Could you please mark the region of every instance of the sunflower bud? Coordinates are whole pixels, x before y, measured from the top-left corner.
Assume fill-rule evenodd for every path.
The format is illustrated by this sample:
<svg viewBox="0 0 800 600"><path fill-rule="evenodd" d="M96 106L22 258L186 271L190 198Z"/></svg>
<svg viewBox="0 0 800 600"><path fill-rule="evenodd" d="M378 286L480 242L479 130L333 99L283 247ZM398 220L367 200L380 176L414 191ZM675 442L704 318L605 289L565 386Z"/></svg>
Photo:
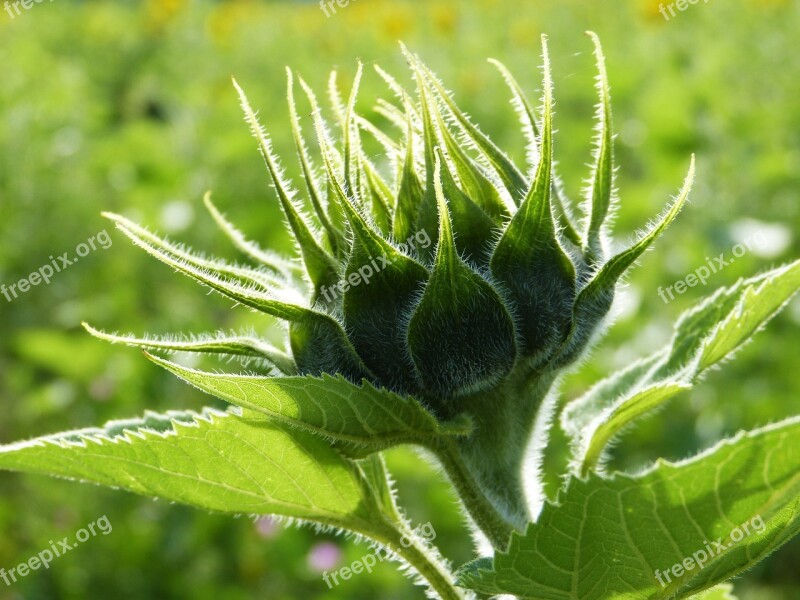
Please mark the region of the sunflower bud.
<svg viewBox="0 0 800 600"><path fill-rule="evenodd" d="M363 381L420 399L441 420L467 414L477 423L476 434L465 454L505 442L521 447L528 437L539 405L559 371L582 354L609 309L620 277L675 217L685 199L689 185L662 218L630 248L608 258L607 218L615 205L613 141L609 92L600 44L593 35L599 72L597 143L589 185L579 221L555 171L552 81L546 41L543 37L543 91L540 111L534 109L506 67L494 61L512 94L526 136L528 164L522 169L466 116L433 72L403 47L416 87L412 94L378 67L399 102L380 101L376 110L399 131L392 137L355 111L362 71L360 64L347 102L341 98L332 76L330 90L338 134L326 123L314 92L299 78L311 109L311 124L321 160L315 165L295 102L294 75L288 70L290 120L308 201L299 200L243 91L235 83L247 120L256 138L303 266L282 260L248 242L206 199L213 216L241 250L260 263L257 269L202 259L145 231L121 217L111 216L135 242L162 260L236 301L289 322L288 354L250 340L232 347L273 364L280 374L340 375L359 385ZM369 157L362 147L363 134L369 134L384 147L386 160ZM232 345L216 343L198 345L207 351Z"/></svg>

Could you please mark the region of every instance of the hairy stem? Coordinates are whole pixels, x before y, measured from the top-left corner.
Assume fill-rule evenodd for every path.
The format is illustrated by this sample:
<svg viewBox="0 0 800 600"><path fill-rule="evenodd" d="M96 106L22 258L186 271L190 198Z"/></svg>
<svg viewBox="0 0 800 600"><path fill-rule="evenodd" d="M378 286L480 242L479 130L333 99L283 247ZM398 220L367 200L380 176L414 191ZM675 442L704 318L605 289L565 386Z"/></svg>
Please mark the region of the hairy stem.
<svg viewBox="0 0 800 600"><path fill-rule="evenodd" d="M450 568L438 552L419 537L411 528L405 520L391 522L387 521L387 529L381 542L406 562L426 581L430 588L443 600L472 600L475 596L470 592L457 587L455 583L455 578Z"/></svg>
<svg viewBox="0 0 800 600"><path fill-rule="evenodd" d="M442 441L438 447L432 448L445 470L467 512L476 525L487 537L494 548L499 549L504 549L514 528L489 499L481 488L473 473L465 463L457 446L452 440Z"/></svg>
<svg viewBox="0 0 800 600"><path fill-rule="evenodd" d="M459 405L474 421L475 430L470 436L453 440L440 440L429 448L436 454L474 523L486 536L496 550L505 550L512 530L523 531L530 520L529 499L526 494L523 473L537 415L556 377L555 373L547 371L535 373L521 371L512 374L503 386L490 391L459 399Z"/></svg>

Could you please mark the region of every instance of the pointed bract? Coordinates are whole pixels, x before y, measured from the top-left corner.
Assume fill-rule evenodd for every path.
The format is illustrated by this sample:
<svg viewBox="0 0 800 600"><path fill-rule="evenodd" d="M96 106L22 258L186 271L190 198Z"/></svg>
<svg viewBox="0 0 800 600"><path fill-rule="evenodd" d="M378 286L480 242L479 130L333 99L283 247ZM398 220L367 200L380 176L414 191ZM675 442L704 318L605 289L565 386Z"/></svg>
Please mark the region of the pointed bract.
<svg viewBox="0 0 800 600"><path fill-rule="evenodd" d="M294 84L291 70L287 68L287 94L291 125L296 147L300 161L303 174L311 203L319 220L327 235L332 250L335 256L342 258L346 246L346 241L342 232L333 225L322 203L322 195L315 178L307 147L303 138L294 97Z"/></svg>
<svg viewBox="0 0 800 600"><path fill-rule="evenodd" d="M553 217L551 204L552 182L552 134L552 87L546 41L543 37L544 74L543 121L539 162L534 180L519 209L508 224L491 258L491 273L505 288L515 307L523 345L523 353L537 361L548 357L552 350L563 341L571 326L570 309L574 300L576 281L575 267L559 242Z"/></svg>
<svg viewBox="0 0 800 600"><path fill-rule="evenodd" d="M540 130L534 110L519 84L507 68L499 61L490 58L489 62L497 68L512 92L513 96L512 102L521 120L527 143L526 146L529 165L535 172L540 160L539 142L540 138ZM571 205L561 188L560 181L557 176L554 163L552 169L552 196L554 204L559 210L560 223L564 229L564 235L576 245L580 245L580 238L575 225Z"/></svg>
<svg viewBox="0 0 800 600"><path fill-rule="evenodd" d="M585 238L586 246L585 250L592 263L604 259L603 227L609 215L614 191L614 154L612 121L609 86L604 57L600 42L596 34L588 32L594 44L598 70L597 85L600 98L598 106L598 130L594 163L586 211L589 216Z"/></svg>
<svg viewBox="0 0 800 600"><path fill-rule="evenodd" d="M423 385L425 397L430 395L445 399L479 391L495 384L511 370L517 357L514 324L500 297L491 285L467 265L458 255L453 236L452 226L441 182L441 163L437 159L435 167L435 188L439 213L439 236L433 270L422 297L411 318L408 330L408 346Z"/></svg>
<svg viewBox="0 0 800 600"><path fill-rule="evenodd" d="M306 221L292 199L292 193L274 154L270 138L260 124L241 87L234 81L234 85L239 95L246 118L256 139L270 175L274 183L280 202L288 223L290 231L298 244L310 278L316 288L335 283L337 265L335 260L320 246Z"/></svg>

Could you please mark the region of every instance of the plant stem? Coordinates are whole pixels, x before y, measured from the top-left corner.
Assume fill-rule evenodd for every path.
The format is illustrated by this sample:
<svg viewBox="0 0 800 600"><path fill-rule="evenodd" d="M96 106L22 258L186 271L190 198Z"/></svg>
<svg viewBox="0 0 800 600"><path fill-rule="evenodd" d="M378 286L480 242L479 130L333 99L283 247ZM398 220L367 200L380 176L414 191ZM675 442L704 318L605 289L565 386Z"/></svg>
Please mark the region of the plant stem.
<svg viewBox="0 0 800 600"><path fill-rule="evenodd" d="M439 459L474 524L485 534L495 550L506 550L512 531L523 531L530 520L529 499L526 493L523 475L528 450L530 446L538 413L555 379L555 374L548 372L533 372L522 370L513 374L504 385L498 388L459 399L459 408L473 419L474 429L469 436L454 438L440 438L427 446Z"/></svg>
<svg viewBox="0 0 800 600"><path fill-rule="evenodd" d="M504 549L514 528L495 507L484 493L481 488L464 462L456 445L452 440L442 440L439 445L430 449L435 453L445 470L466 510L476 525L487 537L495 549Z"/></svg>
<svg viewBox="0 0 800 600"><path fill-rule="evenodd" d="M433 591L443 600L467 600L474 599L474 594L466 590L461 589L456 586L451 569L432 547L428 546L410 527L405 520L397 522L391 522L387 520L387 528L382 543L408 563L428 584Z"/></svg>

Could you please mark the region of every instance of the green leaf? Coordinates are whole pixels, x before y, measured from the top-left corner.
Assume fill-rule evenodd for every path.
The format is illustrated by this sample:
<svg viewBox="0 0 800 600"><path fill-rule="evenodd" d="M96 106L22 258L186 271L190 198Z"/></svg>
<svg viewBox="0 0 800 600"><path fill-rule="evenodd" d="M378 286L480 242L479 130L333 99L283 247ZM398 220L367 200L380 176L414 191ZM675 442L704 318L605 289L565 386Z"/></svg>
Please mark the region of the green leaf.
<svg viewBox="0 0 800 600"><path fill-rule="evenodd" d="M638 476L619 474L609 480L594 474L586 480L572 479L558 506L547 504L536 523L530 523L525 534L513 533L509 550L468 565L460 572L461 585L488 594L507 594L540 600L668 599L699 593L746 570L780 547L800 531L800 446L795 442L800 434L800 418L795 418L736 437L690 460L675 464L658 461L655 467Z"/></svg>
<svg viewBox="0 0 800 600"><path fill-rule="evenodd" d="M329 102L337 122L343 133L345 128L345 107L338 85L338 71L334 68L329 75L327 83L327 92Z"/></svg>
<svg viewBox="0 0 800 600"><path fill-rule="evenodd" d="M678 320L675 333L670 344L642 361L638 361L622 372L600 382L584 396L570 403L562 414L562 425L574 440L574 462L577 472L585 473L601 461L605 449L612 440L636 420L653 411L678 393L692 388L707 370L734 354L788 302L800 287L800 260L719 290L684 313Z"/></svg>
<svg viewBox="0 0 800 600"><path fill-rule="evenodd" d="M394 522L400 522L404 519L400 514L397 506L394 489L382 453L371 453L366 458L358 461L365 480L369 484L372 489L372 494L380 503L385 514L389 516Z"/></svg>
<svg viewBox="0 0 800 600"><path fill-rule="evenodd" d="M350 191L357 191L356 198L361 200L361 204L366 208L366 199L372 200L368 205L372 210L371 214L379 231L386 236L390 236L393 217L394 196L388 184L384 181L377 168L364 151L361 142L361 128L359 121L365 121L355 113L355 105L362 72L361 63L358 69L345 116L346 130L344 145L345 155L351 157L349 162L345 166L345 173L351 172L347 181Z"/></svg>
<svg viewBox="0 0 800 600"><path fill-rule="evenodd" d="M783 308L800 287L800 260L772 271L763 278L757 278L756 281L744 286L735 306L704 342L698 367L702 371L727 358L745 343Z"/></svg>
<svg viewBox="0 0 800 600"><path fill-rule="evenodd" d="M733 595L733 586L729 584L720 585L690 597L690 600L737 600L736 596Z"/></svg>
<svg viewBox="0 0 800 600"><path fill-rule="evenodd" d="M299 305L274 299L271 293L294 294L297 301L303 301L299 292L291 289L285 283L266 274L250 269L228 265L220 261L209 261L194 255L156 236L122 216L105 212L101 214L115 222L117 227L138 246L159 260L201 283L242 304L280 318L292 320L311 310Z"/></svg>
<svg viewBox="0 0 800 600"><path fill-rule="evenodd" d="M395 166L402 161L403 155L403 151L399 143L392 138L380 129L369 120L361 115L355 114L355 121L359 128L367 132L384 148L386 155L392 165Z"/></svg>
<svg viewBox="0 0 800 600"><path fill-rule="evenodd" d="M495 59L488 59L489 63L493 65L499 72L512 94L512 105L520 120L526 143L526 151L528 166L535 171L540 159L539 144L540 133L534 108L516 79L503 63Z"/></svg>
<svg viewBox="0 0 800 600"><path fill-rule="evenodd" d="M425 443L444 433L456 433L456 427L466 427L463 423L443 430L434 418L414 399L401 397L387 390L379 390L365 381L360 387L340 377L272 377L211 373L188 368L148 354L148 358L197 388L240 407L265 414L270 418L339 442L355 445L367 446L373 451L408 443Z"/></svg>
<svg viewBox="0 0 800 600"><path fill-rule="evenodd" d="M70 478L118 488L210 510L232 513L271 514L317 522L364 533L371 531L377 499L372 497L357 464L343 457L317 436L291 429L287 425L268 421L248 410L237 414L206 409L202 414L187 412L135 421L111 422L103 428L73 431L0 447L0 468Z"/></svg>
<svg viewBox="0 0 800 600"><path fill-rule="evenodd" d="M379 98L373 108L376 114L384 118L401 132L405 132L407 125L409 114L385 99ZM412 123L415 133L421 133L421 121L416 120L416 117L412 117ZM410 115L417 115L412 106L410 106L411 111ZM402 96L404 103L408 102L408 98L406 95Z"/></svg>
<svg viewBox="0 0 800 600"><path fill-rule="evenodd" d="M589 426L592 421L616 399L634 389L638 382L650 372L654 366L662 360L662 351L652 355L646 359L635 361L625 368L598 382L585 394L567 405L561 415L562 428L572 435L578 435L582 429Z"/></svg>
<svg viewBox="0 0 800 600"><path fill-rule="evenodd" d="M375 64L374 69L385 82L395 96L400 102L405 104L408 98L408 95L406 91L402 86L394 77L379 66L380 65ZM413 123L421 124L421 117L415 106L409 103L406 107L408 110ZM400 121L405 124L405 117Z"/></svg>
<svg viewBox="0 0 800 600"><path fill-rule="evenodd" d="M627 425L660 407L669 399L683 391L691 389L692 385L682 382L667 382L647 386L617 402L599 418L590 424L589 428L580 432L581 442L585 446L578 449L580 464L579 472L584 475L598 464L602 457L605 449L611 441L623 431Z"/></svg>
<svg viewBox="0 0 800 600"><path fill-rule="evenodd" d="M399 184L400 167L404 158L404 152L399 143L394 140L368 120L360 115L356 115L355 119L359 129L367 132L385 149L385 156L392 173L391 181L396 188ZM394 200L387 203L391 211L394 206ZM389 196L393 198L394 194L390 192Z"/></svg>
<svg viewBox="0 0 800 600"><path fill-rule="evenodd" d="M425 184L425 188L418 212L416 226L418 230L433 231L439 229L439 220L435 187L440 180L435 171L436 158L437 136L429 107L431 103L425 90L424 77L419 68L412 62L412 68L417 82L418 92L422 112ZM427 248L424 254L419 255L426 265L434 261L435 248Z"/></svg>
<svg viewBox="0 0 800 600"><path fill-rule="evenodd" d="M439 216L439 235L434 268L421 300L415 309L408 326L408 347L424 388L427 392L439 397L456 396L481 390L497 382L511 370L516 359L516 347L514 323L507 309L493 287L464 263L457 253L449 214L441 183L441 163L437 158L434 177Z"/></svg>

